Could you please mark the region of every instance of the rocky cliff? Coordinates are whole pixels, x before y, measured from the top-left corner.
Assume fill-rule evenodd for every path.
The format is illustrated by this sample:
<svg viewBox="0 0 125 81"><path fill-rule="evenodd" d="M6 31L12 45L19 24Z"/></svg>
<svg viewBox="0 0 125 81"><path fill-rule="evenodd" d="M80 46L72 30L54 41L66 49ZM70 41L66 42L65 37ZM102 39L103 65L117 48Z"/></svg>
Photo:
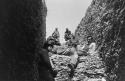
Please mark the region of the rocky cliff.
<svg viewBox="0 0 125 81"><path fill-rule="evenodd" d="M125 57L124 52L125 54L125 26L125 1L123 0L93 0L91 4L88 8L85 16L81 21L77 28L75 32L76 38L79 42L80 43L82 43L86 41L86 37L88 36L92 36L96 42L97 46L97 50L99 50L100 57L102 58L105 63L106 67L106 69L107 79L111 81L124 81L125 79L125 60L124 62Z"/></svg>
<svg viewBox="0 0 125 81"><path fill-rule="evenodd" d="M0 81L35 81L37 77L37 70L35 66L36 66L34 61L36 56L34 55L38 53L41 47L40 47L43 43L45 40L45 23L47 10L46 7L44 0L0 0Z"/></svg>

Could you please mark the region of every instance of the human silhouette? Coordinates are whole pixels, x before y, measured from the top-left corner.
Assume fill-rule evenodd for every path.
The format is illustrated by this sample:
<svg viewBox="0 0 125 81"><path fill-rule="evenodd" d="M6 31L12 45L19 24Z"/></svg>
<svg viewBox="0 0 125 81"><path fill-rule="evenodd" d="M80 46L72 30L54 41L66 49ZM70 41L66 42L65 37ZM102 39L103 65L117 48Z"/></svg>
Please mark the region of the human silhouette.
<svg viewBox="0 0 125 81"><path fill-rule="evenodd" d="M57 73L54 71L53 70L51 64L51 62L49 58L48 51L49 53L48 47L50 44L45 43L43 48L41 50L39 54L40 58L40 60L38 64L39 66L38 71L39 69L39 77L41 81L55 81L54 78L55 77ZM42 74L43 71L44 74Z"/></svg>

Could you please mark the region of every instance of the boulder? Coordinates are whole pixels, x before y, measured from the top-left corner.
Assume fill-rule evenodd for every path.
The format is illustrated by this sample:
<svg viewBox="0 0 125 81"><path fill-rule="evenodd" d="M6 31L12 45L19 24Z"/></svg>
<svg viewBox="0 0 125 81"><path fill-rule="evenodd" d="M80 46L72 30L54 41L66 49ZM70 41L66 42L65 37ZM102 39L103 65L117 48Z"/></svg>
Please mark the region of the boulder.
<svg viewBox="0 0 125 81"><path fill-rule="evenodd" d="M50 58L52 61L55 67L54 66L54 70L58 71L58 73L55 79L57 81L65 81L69 80L70 67L69 69L68 64L70 64L70 60L71 60L69 56L59 55L55 55L53 54Z"/></svg>

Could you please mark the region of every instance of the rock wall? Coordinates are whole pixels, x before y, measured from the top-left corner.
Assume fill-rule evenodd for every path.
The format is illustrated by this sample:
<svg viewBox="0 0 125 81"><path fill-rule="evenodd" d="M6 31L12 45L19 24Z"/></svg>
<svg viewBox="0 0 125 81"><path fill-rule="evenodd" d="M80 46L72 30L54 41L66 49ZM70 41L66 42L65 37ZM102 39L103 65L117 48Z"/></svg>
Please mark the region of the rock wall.
<svg viewBox="0 0 125 81"><path fill-rule="evenodd" d="M124 37L125 33L125 1L123 0L93 0L91 4L88 8L85 16L81 21L77 28L75 32L76 38L80 43L82 43L87 40L86 39L87 36L90 35L94 38L97 44L97 49L99 50L100 54L100 55L105 63L107 68L106 72L107 74L107 79L111 81L124 81L125 79L125 60L124 62L125 57L124 53L125 53L125 35Z"/></svg>
<svg viewBox="0 0 125 81"><path fill-rule="evenodd" d="M0 81L35 81L37 77L36 72L37 74L37 69L35 69L34 61L36 56L37 52L39 52L40 48L45 40L45 29L46 31L45 24L47 10L46 8L45 1L43 0L0 0Z"/></svg>

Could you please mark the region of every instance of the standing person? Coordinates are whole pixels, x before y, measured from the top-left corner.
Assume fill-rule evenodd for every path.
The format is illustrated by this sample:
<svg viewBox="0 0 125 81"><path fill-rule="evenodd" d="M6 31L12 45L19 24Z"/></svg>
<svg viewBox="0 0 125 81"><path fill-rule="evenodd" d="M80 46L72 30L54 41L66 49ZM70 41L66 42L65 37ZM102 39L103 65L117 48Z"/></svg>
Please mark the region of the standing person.
<svg viewBox="0 0 125 81"><path fill-rule="evenodd" d="M39 72L45 72L43 73L45 74L39 73L39 76L40 80L38 81L55 81L54 78L56 76L56 72L54 71L53 71L49 57L48 52L48 48L47 50L48 45L46 44L45 43L44 48L43 47L40 53L39 52L40 60L38 64L40 66L38 68Z"/></svg>
<svg viewBox="0 0 125 81"><path fill-rule="evenodd" d="M62 45L60 43L60 39L59 41L60 35L58 29L59 28L55 28L55 30L52 34L53 39L54 37L55 45L60 45L58 46Z"/></svg>
<svg viewBox="0 0 125 81"><path fill-rule="evenodd" d="M59 28L55 28L55 31L53 32L52 37L58 39L60 36L58 29Z"/></svg>
<svg viewBox="0 0 125 81"><path fill-rule="evenodd" d="M70 34L71 36L71 32L67 27L64 35L65 42L66 41L67 41L71 39Z"/></svg>
<svg viewBox="0 0 125 81"><path fill-rule="evenodd" d="M71 79L74 75L74 71L77 66L78 60L77 48L76 50L77 46L77 44L72 44L73 47L72 47L70 51L71 55L71 59L70 63L72 63L68 65L71 70L70 75L69 75Z"/></svg>

